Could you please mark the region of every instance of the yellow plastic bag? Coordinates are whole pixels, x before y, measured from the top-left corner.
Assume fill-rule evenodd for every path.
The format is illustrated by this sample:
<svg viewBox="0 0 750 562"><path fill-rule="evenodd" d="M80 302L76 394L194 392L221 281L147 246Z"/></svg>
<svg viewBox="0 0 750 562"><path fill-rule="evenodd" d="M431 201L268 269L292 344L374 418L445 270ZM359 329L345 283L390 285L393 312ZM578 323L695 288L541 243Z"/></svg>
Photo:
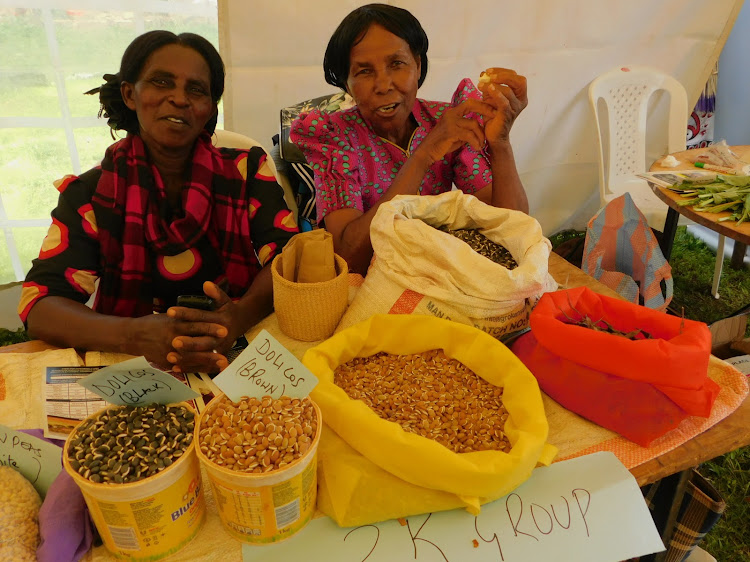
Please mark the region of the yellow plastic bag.
<svg viewBox="0 0 750 562"><path fill-rule="evenodd" d="M319 447L319 478L318 507L342 526L353 526L428 512L464 507L474 514L479 513L480 505L505 495L525 481L537 463L549 464L557 450L546 443L548 428L540 391L535 378L507 347L483 331L463 324L421 315L377 315L337 334L306 352L302 361L320 380L310 397L320 406L326 426ZM484 451L458 454L432 440L403 430L398 424L381 419L360 400L352 400L333 381L333 369L355 357L366 357L381 351L394 354L420 353L432 349L443 349L447 355L461 362L490 383L504 387L503 402L509 414L504 430L512 445L510 452Z"/></svg>

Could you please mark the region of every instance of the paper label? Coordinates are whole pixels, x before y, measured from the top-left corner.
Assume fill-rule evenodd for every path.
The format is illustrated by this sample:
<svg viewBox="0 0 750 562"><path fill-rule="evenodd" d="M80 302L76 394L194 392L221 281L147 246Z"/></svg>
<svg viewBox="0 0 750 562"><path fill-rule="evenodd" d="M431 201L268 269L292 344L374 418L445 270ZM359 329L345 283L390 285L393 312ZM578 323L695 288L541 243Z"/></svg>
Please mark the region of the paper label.
<svg viewBox="0 0 750 562"><path fill-rule="evenodd" d="M305 398L318 382L317 378L288 350L273 337L265 328L253 339L245 350L225 369L212 381L234 402L239 402L243 396L260 398L267 395L277 399L283 395L295 398Z"/></svg>
<svg viewBox="0 0 750 562"><path fill-rule="evenodd" d="M136 406L146 405L154 403L161 404L169 404L191 400L201 395L169 374L150 365L144 357L139 357L103 368L80 380L80 384L103 398L108 402L115 405Z"/></svg>
<svg viewBox="0 0 750 562"><path fill-rule="evenodd" d="M0 425L0 466L8 466L18 471L30 481L43 499L49 487L62 469L61 461L62 455L62 449L58 446L22 432Z"/></svg>

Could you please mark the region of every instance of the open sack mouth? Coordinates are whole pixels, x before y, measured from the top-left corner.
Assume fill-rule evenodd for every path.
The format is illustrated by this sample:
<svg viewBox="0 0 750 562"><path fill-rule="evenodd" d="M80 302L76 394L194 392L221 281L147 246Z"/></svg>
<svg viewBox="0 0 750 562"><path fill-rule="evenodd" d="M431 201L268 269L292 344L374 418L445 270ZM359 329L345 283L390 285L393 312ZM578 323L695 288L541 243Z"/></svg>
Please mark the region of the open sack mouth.
<svg viewBox="0 0 750 562"><path fill-rule="evenodd" d="M186 125L187 123L186 121L180 118L169 116L171 117L165 117L165 121L166 120L173 123Z"/></svg>

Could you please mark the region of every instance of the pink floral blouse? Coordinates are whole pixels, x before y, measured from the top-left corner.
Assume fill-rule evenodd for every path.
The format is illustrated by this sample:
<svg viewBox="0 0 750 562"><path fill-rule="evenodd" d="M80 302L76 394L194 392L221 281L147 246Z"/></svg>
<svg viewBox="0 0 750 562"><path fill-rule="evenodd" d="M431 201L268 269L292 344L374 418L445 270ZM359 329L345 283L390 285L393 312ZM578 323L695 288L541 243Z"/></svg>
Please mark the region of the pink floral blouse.
<svg viewBox="0 0 750 562"><path fill-rule="evenodd" d="M293 123L290 138L303 152L314 173L315 178L317 217L319 222L331 211L346 208L353 208L364 212L374 205L386 190L410 155L434 127L446 109L457 105L470 98L481 99L481 95L469 78L459 83L450 103L416 99L412 114L418 124L407 151L376 134L362 116L357 107L326 114L317 109L302 115ZM433 164L425 175L421 187L421 194L437 194L451 190L453 184L465 193L473 193L492 182L492 176L487 149L478 152L466 145Z"/></svg>

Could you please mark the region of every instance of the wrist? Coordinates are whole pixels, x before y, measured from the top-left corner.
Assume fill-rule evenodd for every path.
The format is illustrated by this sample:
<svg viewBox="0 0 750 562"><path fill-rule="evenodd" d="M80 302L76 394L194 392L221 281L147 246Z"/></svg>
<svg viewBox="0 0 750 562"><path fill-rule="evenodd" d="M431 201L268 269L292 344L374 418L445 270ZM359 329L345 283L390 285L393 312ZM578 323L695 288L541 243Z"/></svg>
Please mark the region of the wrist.
<svg viewBox="0 0 750 562"><path fill-rule="evenodd" d="M423 143L411 154L407 161L407 163L417 171L423 174L435 163L436 159L432 157L428 148Z"/></svg>
<svg viewBox="0 0 750 562"><path fill-rule="evenodd" d="M263 307L250 295L247 295L234 302L235 310L232 319L231 326L228 326L228 336L232 341L229 343L234 343L238 338L248 332L257 323L273 311L272 303L269 303L267 307Z"/></svg>
<svg viewBox="0 0 750 562"><path fill-rule="evenodd" d="M132 355L141 355L139 341L140 343L140 332L138 328L138 318L122 318L123 328L120 333L120 337L113 343L113 347L117 352Z"/></svg>
<svg viewBox="0 0 750 562"><path fill-rule="evenodd" d="M504 140L499 140L492 143L488 143L489 153L491 158L495 159L513 157L513 149L511 143L509 139L502 139Z"/></svg>

